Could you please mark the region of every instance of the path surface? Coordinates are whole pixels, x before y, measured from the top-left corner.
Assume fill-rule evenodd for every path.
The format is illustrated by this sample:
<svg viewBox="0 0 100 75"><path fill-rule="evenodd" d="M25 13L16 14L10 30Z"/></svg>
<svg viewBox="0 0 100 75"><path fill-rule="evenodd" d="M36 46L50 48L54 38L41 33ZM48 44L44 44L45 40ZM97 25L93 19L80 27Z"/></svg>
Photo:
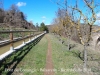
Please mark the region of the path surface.
<svg viewBox="0 0 100 75"><path fill-rule="evenodd" d="M51 43L50 39L48 35L46 35L46 37L48 41L48 48L46 58L46 64L45 68L44 75L54 75L53 67L52 56L52 50Z"/></svg>

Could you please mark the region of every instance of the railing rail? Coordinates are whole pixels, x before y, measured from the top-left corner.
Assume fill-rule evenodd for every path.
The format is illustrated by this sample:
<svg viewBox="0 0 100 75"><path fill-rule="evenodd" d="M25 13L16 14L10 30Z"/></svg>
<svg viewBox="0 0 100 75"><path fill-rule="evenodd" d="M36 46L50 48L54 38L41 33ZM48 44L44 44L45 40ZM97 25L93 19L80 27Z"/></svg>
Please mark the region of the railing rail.
<svg viewBox="0 0 100 75"><path fill-rule="evenodd" d="M36 30L21 30L23 31L19 30L14 30L16 31L12 30L7 30L5 31L0 31L0 33L11 33L22 32L39 32Z"/></svg>
<svg viewBox="0 0 100 75"><path fill-rule="evenodd" d="M0 35L1 34L9 33L10 40L7 42L10 43L10 50L13 50L14 46L13 48L13 43L15 40L14 39L14 35L12 34L17 33L21 33L22 38L20 39L23 39L23 44L25 44L25 38L29 38L30 41L31 39L31 38L36 32L37 34L42 33L35 30L27 30L17 31L19 30L15 31L9 30L11 31L0 31ZM25 35L25 32L28 32L29 34L30 35ZM7 43L5 41L3 45ZM32 34L32 32L33 32L33 33ZM18 37L18 39L19 39L19 38ZM1 45L2 45L2 44L1 43Z"/></svg>
<svg viewBox="0 0 100 75"><path fill-rule="evenodd" d="M24 31L0 31L0 34L3 34L3 33L9 33L9 37L10 37L9 42L10 43L10 50L9 50L3 54L4 54L0 55L0 62L2 60L11 54L16 51L16 48L17 50L22 47L25 46L27 43L29 43L37 38L45 34L46 32L39 32L34 30L28 30L26 31L24 30ZM18 32L21 33L21 35L22 37L20 38L21 39L23 40L23 43L20 45L14 48L14 35L13 35L14 33L18 33ZM25 42L25 38L29 38L29 41L28 42ZM28 35L25 35L25 32L28 32ZM33 36L34 36L34 37ZM33 38L32 38L33 37ZM19 39L19 38L18 38Z"/></svg>

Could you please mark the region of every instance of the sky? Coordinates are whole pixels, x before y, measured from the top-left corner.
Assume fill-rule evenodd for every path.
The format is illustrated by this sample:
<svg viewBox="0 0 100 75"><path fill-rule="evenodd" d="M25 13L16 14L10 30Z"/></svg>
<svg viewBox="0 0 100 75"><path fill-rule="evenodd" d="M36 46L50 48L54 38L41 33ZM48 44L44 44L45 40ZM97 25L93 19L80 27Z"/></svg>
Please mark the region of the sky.
<svg viewBox="0 0 100 75"><path fill-rule="evenodd" d="M56 4L50 0L4 0L4 8L5 10L9 9L12 4L16 4L20 10L20 11L24 12L25 15L27 15L27 21L31 21L29 20L33 21L34 24L38 23L39 24L43 22L47 25L51 24L52 20L55 16L55 10L56 12L58 8L57 4Z"/></svg>
<svg viewBox="0 0 100 75"><path fill-rule="evenodd" d="M59 3L61 3L65 1L63 0L3 0L4 2L4 8L5 10L9 9L12 4L13 4L17 5L20 10L20 11L24 12L25 15L27 15L27 21L33 21L34 26L37 22L39 24L43 22L47 25L50 25L52 22L53 18L57 17L56 16L56 13L55 12L59 9L57 8L62 7L58 5L54 2L59 1ZM84 12L86 11L85 7L83 6L85 6L83 2L81 1L83 0L78 0L78 4L80 9ZM68 4L71 5L69 4L74 5L75 4L75 0L68 0ZM97 16L100 16L100 12L99 13L98 11ZM86 13L84 14L90 15L90 13ZM100 21L98 21L99 22L100 24ZM95 0L97 1L99 0Z"/></svg>

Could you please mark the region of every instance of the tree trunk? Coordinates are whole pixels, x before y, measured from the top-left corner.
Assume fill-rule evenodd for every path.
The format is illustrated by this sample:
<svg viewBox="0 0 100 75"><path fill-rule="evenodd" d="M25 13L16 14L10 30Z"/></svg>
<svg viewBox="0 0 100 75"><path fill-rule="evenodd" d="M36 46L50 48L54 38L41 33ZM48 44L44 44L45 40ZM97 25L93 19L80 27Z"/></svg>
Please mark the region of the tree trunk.
<svg viewBox="0 0 100 75"><path fill-rule="evenodd" d="M84 64L83 68L86 69L87 69L87 54L86 45L84 45Z"/></svg>
<svg viewBox="0 0 100 75"><path fill-rule="evenodd" d="M70 50L70 36L68 34L68 40L67 38L68 42L68 50Z"/></svg>

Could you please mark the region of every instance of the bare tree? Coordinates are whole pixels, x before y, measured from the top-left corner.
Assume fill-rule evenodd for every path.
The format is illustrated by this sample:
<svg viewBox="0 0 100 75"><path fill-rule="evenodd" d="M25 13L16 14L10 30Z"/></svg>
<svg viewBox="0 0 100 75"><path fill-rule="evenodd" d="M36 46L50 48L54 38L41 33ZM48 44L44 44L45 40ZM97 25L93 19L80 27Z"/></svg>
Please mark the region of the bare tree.
<svg viewBox="0 0 100 75"><path fill-rule="evenodd" d="M0 23L3 23L4 17L4 10L0 8Z"/></svg>
<svg viewBox="0 0 100 75"><path fill-rule="evenodd" d="M21 28L19 27L26 29L31 28L35 28L33 27L32 26L32 25L28 23L26 19L26 15L18 9L18 7L14 4L12 4L9 10L5 11L4 23L6 23L10 29L15 28L13 27L17 27ZM29 27L30 26L32 27Z"/></svg>
<svg viewBox="0 0 100 75"><path fill-rule="evenodd" d="M7 25L8 23L9 28L10 28L14 27L12 26L15 25L16 20L17 16L16 18L17 14L18 10L19 11L16 5L13 4L8 11L5 11L5 14L4 21Z"/></svg>
<svg viewBox="0 0 100 75"><path fill-rule="evenodd" d="M83 13L84 12L77 7L78 6L76 2L76 7L71 7L73 10L78 11L79 15L80 13L80 16L77 23L76 22L78 32L81 42L84 46L84 68L87 68L86 64L87 66L87 51L86 47L91 39L92 31L92 27L94 24L96 20L96 14L95 10L96 6L94 2L94 0L83 0L85 4L87 9L91 11L88 12L92 15L90 16L89 16ZM85 25L83 28L85 28L85 31L83 31L84 36L82 36L81 32L81 28L80 25L82 19ZM86 30L86 26L88 30L87 32Z"/></svg>
<svg viewBox="0 0 100 75"><path fill-rule="evenodd" d="M57 3L61 8L62 6L62 10L60 9L58 10L57 17L58 18L61 25L63 25L65 34L68 35L68 39L69 38L71 34L71 30L72 30L71 28L75 27L77 30L79 38L81 43L84 47L84 68L87 68L87 45L89 45L89 41L90 42L92 38L91 39L92 31L92 27L96 21L96 8L98 5L95 0L83 0L83 4L85 5L84 9L86 9L86 13L83 12L78 6L78 0L76 0L76 2L75 6L71 5L68 5L67 2L69 0L63 0L66 2L62 3L59 3L59 0ZM68 11L68 7L71 11L70 10L71 14L70 16L70 13ZM83 21L84 25L81 24L81 21ZM85 14L88 13L90 14Z"/></svg>
<svg viewBox="0 0 100 75"><path fill-rule="evenodd" d="M70 11L70 14L68 8L67 4L67 0L65 0L65 4L64 2L65 6L65 7L62 8L64 9L58 9L57 16L59 20L61 25L62 25L64 29L64 33L68 40L68 50L70 50L70 42L72 30L74 24L72 22L72 13ZM61 6L58 2L57 4Z"/></svg>

